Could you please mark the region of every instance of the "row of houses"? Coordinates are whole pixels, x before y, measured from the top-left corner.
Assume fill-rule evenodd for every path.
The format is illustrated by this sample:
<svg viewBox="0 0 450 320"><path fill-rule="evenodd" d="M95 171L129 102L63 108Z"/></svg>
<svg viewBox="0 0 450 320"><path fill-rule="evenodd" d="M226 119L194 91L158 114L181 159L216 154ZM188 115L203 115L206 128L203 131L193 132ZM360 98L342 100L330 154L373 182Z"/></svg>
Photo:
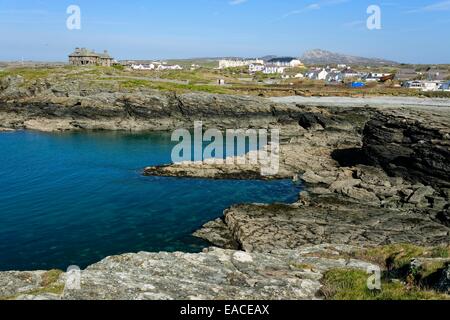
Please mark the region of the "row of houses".
<svg viewBox="0 0 450 320"><path fill-rule="evenodd" d="M404 82L403 87L411 89L420 90L425 92L436 91L443 91L450 92L450 81L429 81L419 80L415 80L413 81L408 81Z"/></svg>
<svg viewBox="0 0 450 320"><path fill-rule="evenodd" d="M355 71L349 67L342 70L336 68L332 68L326 67L328 68L315 68L308 71L305 75L306 78L313 80L324 80L328 82L342 82L346 79L353 78L358 78L362 76L359 72Z"/></svg>
<svg viewBox="0 0 450 320"><path fill-rule="evenodd" d="M249 73L252 74L259 72L266 74L284 74L286 70L291 68L302 67L303 65L301 61L297 59L293 58L286 57L284 58L274 58L267 61L263 61L258 63L253 63L249 64Z"/></svg>
<svg viewBox="0 0 450 320"><path fill-rule="evenodd" d="M367 82L383 82L394 78L395 74L383 73L365 73L359 72L354 70L350 67L345 66L345 68L340 70L341 69L326 67L328 68L314 68L305 73L304 77L313 80L321 80L332 83L334 82L338 83L343 82L350 79L356 79L361 80Z"/></svg>
<svg viewBox="0 0 450 320"><path fill-rule="evenodd" d="M141 63L132 63L129 65L133 70L140 71L150 71L154 70L158 71L167 70L183 70L182 66L176 65L168 65L167 63L161 62L153 62L145 64Z"/></svg>

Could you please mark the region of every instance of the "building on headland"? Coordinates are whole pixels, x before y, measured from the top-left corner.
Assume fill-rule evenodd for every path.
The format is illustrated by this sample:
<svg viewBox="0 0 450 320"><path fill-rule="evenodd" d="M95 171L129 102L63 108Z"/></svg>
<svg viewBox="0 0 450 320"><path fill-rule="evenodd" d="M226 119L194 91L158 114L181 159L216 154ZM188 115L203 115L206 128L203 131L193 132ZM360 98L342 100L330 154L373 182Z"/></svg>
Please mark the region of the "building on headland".
<svg viewBox="0 0 450 320"><path fill-rule="evenodd" d="M71 65L82 66L94 66L94 65L107 67L111 67L113 63L113 59L106 50L100 54L95 52L95 51L84 48L76 48L74 52L69 55L69 62Z"/></svg>

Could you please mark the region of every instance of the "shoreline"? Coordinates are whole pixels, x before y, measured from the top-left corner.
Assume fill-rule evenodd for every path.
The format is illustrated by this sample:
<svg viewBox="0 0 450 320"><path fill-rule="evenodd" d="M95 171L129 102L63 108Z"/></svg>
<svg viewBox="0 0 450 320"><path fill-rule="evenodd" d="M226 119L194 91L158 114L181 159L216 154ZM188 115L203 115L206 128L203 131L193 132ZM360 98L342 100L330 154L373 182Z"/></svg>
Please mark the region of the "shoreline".
<svg viewBox="0 0 450 320"><path fill-rule="evenodd" d="M230 127L242 125L267 128L277 126L282 127L280 176L292 178L297 177L305 183L306 190L300 193L298 201L292 204L237 204L225 210L223 217L208 223L195 234L222 249L207 249L200 254L166 253L139 253L108 257L81 272L85 280L83 290L63 294L63 299L94 297L147 299L179 297L175 291L164 289L162 284L173 286L169 279L163 278L147 270L157 280L147 279L150 283L160 281L161 286L133 289L133 295L126 293L127 286L116 288L117 292L106 293L104 288L118 280L114 274L104 275L105 270L115 270L124 274L130 286L143 274L145 268L127 266L127 261L153 261L162 267L177 261L184 269L166 269L181 282L186 277L195 283L194 288L204 288L204 283L194 269L211 268L220 274L230 272L234 275L266 265L265 260L277 259L282 275L275 277L259 274L257 281L279 281L283 283L299 272L309 276L294 286L300 291L293 290L272 297L290 299L315 298L322 285L321 280L328 269L349 267L359 269L368 261L359 260L350 265L336 263L352 248L382 248L386 245L410 244L423 247L450 246L449 202L450 198L450 169L447 162L450 142L450 108L396 107L375 107L339 106L340 101L331 106L276 103L267 99L201 94L191 94L176 96L153 92L154 101L171 100L167 105L178 124L190 124L196 118L206 118L206 127ZM208 166L188 163L180 166L172 165L149 167L145 172L151 175L220 179L227 177L258 177L260 168L256 166ZM65 105L62 112L63 118L74 112L84 117L89 114L94 120L72 119L65 123L78 130L93 128L112 115L113 123L105 127L120 128L122 107L86 106L81 110L75 105ZM56 106L42 109L39 105L29 114L24 104L18 115L0 107L0 125L19 123L26 128L34 118L45 124L45 114L54 121ZM140 114L144 123L150 114L153 123L159 122L162 105L155 109L156 104L147 105L151 100L145 99L131 107L127 106L126 127ZM246 288L253 276L244 272L244 282L232 285L235 290ZM263 289L257 288L250 289L253 297L268 298ZM22 275L0 272L0 283L3 276L16 279ZM45 293L36 297L58 299L59 295ZM180 294L186 298L193 292L183 286ZM290 270L290 260L302 266L297 270ZM59 285L64 282L65 274L61 273L55 282ZM205 298L222 297L209 290ZM214 282L218 286L231 286L227 281ZM308 262L320 272L309 272ZM208 103L213 103L215 114L208 110ZM309 259L311 251L317 253L316 260ZM20 292L20 283L9 292ZM8 118L8 114L14 114L14 121ZM83 120L90 124L80 127ZM0 292L0 296L14 296ZM31 298L20 294L17 298ZM97 111L104 119L99 121ZM47 128L59 129L50 124ZM155 115L151 110L160 110ZM229 261L221 264L216 261Z"/></svg>

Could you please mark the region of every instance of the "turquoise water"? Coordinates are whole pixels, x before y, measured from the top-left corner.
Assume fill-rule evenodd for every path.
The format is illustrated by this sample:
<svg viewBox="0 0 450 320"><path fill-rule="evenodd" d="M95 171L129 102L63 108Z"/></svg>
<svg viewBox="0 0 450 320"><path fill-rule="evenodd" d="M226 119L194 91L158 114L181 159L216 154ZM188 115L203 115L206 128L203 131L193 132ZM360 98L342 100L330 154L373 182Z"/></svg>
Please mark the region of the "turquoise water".
<svg viewBox="0 0 450 320"><path fill-rule="evenodd" d="M300 190L289 181L264 182L260 181L219 181L154 177L145 177L140 174L145 166L170 163L170 156L173 145L168 134L92 133L73 133L51 134L20 131L0 134L0 270L31 270L57 268L64 269L71 265L86 266L110 255L141 251L181 251L197 252L209 244L191 236L192 232L208 221L221 216L224 209L233 204L244 202L293 202Z"/></svg>

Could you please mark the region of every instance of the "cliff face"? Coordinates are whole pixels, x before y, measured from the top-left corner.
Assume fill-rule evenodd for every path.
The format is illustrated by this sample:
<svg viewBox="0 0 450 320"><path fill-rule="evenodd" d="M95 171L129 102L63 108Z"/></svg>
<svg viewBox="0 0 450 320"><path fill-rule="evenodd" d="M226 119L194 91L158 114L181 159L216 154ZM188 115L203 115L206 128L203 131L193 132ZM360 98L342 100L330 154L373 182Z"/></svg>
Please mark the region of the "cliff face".
<svg viewBox="0 0 450 320"><path fill-rule="evenodd" d="M363 148L367 157L372 164L380 165L390 174L404 177L411 181L424 183L439 188L450 188L450 118L448 114L444 114L437 111L431 112L423 112L407 110L378 111L368 123L364 131Z"/></svg>

